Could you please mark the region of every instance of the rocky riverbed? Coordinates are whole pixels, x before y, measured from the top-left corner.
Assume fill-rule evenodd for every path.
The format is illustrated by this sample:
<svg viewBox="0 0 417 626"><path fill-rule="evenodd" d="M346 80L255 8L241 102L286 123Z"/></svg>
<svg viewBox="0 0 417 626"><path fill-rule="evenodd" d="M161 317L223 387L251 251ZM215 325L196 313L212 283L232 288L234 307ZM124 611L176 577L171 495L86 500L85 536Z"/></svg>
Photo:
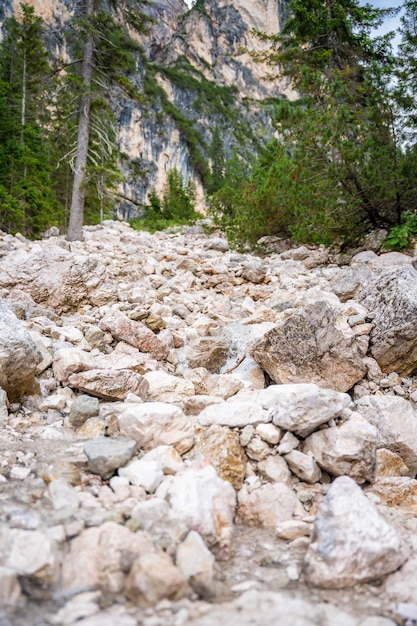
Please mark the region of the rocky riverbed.
<svg viewBox="0 0 417 626"><path fill-rule="evenodd" d="M417 276L412 257L397 253L379 254L378 244L346 257L269 238L263 242L265 255L240 254L230 250L220 232L209 234L199 225L176 234L136 232L123 222L85 228L85 241L69 243L57 235L36 243L0 232L0 626L183 626L251 625L298 626L410 626L417 623L417 378Z"/></svg>

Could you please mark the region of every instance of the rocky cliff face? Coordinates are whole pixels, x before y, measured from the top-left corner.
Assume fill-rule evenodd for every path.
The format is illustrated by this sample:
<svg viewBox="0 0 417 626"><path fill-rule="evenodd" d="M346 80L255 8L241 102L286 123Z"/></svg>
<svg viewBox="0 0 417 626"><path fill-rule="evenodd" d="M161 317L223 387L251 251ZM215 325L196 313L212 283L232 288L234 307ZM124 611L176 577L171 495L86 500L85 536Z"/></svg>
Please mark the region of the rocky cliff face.
<svg viewBox="0 0 417 626"><path fill-rule="evenodd" d="M271 99L294 96L291 90L283 80L268 81L264 78L268 68L253 62L250 53L261 46L252 33L254 28L271 34L279 32L285 13L285 0L199 0L190 11L183 0L151 0L147 10L154 21L149 34L140 40L144 50L138 61L137 75L133 77L139 91L145 95L145 105L120 94L114 94L113 101L118 123L118 142L124 157L122 166L125 179L120 191L124 199L118 208L119 216L131 218L146 201L148 190L154 186L159 191L164 187L169 169L177 168L187 180L191 178L195 181L199 199L202 205L210 171L210 148L215 127L220 128L226 157L238 146L240 155L253 153L272 136L271 119ZM48 41L52 54L65 55L62 31L74 12L73 3L63 0L29 0L48 25ZM20 0L7 0L0 12L0 20L18 11Z"/></svg>

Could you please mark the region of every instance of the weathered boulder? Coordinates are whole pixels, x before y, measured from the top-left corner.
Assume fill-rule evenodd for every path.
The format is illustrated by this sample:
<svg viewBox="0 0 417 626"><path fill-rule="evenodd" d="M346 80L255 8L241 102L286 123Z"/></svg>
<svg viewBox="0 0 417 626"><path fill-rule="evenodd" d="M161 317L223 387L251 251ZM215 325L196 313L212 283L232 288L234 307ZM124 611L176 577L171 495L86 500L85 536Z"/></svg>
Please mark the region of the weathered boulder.
<svg viewBox="0 0 417 626"><path fill-rule="evenodd" d="M197 430L195 445L189 453L190 458L197 458L202 457L208 459L216 469L221 478L231 483L236 490L239 490L242 486L246 470L246 457L243 449L239 441L239 436L237 432L224 427L214 425L206 429Z"/></svg>
<svg viewBox="0 0 417 626"><path fill-rule="evenodd" d="M7 264L3 264L0 271L0 287L11 288L17 286L30 295L37 304L41 303L50 308L58 314L76 309L81 305L86 303L98 306L117 301L116 287L108 281L105 266L99 256L90 254L85 255L71 253L62 247L55 245L33 245L29 252L23 251L8 257Z"/></svg>
<svg viewBox="0 0 417 626"><path fill-rule="evenodd" d="M417 369L417 272L413 267L406 265L387 270L370 284L363 293L361 302L373 316L374 327L370 335L371 340L370 347L371 353L380 366L383 372L396 372L405 376Z"/></svg>
<svg viewBox="0 0 417 626"><path fill-rule="evenodd" d="M107 331L116 339L127 343L135 347L142 352L149 353L151 357L160 360L165 359L168 353L168 347L158 339L157 335L144 324L138 321L132 320L124 314L115 311L105 317L100 321L99 326L101 330Z"/></svg>
<svg viewBox="0 0 417 626"><path fill-rule="evenodd" d="M201 465L197 464L167 478L158 489L156 495L165 499L173 510L187 525L190 530L194 530L199 533L220 558L225 558L229 555L233 534L233 522L236 504L236 494L230 483L221 479L213 466L203 462Z"/></svg>
<svg viewBox="0 0 417 626"><path fill-rule="evenodd" d="M110 400L124 400L130 392L145 400L147 397L148 387L148 383L143 376L130 370L99 370L93 369L88 371L75 373L69 376L68 382L69 386L99 398Z"/></svg>
<svg viewBox="0 0 417 626"><path fill-rule="evenodd" d="M178 547L176 554L176 565L183 575L191 584L197 593L206 591L210 592L210 588L214 574L214 569L215 557L206 546L201 536L196 532L192 530Z"/></svg>
<svg viewBox="0 0 417 626"><path fill-rule="evenodd" d="M214 404L207 407L199 414L198 421L201 426L217 425L223 425L232 428L238 427L242 428L250 424L254 425L271 421L268 411L254 401L251 402L236 401L232 402L225 402L218 404Z"/></svg>
<svg viewBox="0 0 417 626"><path fill-rule="evenodd" d="M186 585L186 579L181 572L174 564L170 556L161 550L154 553L140 555L134 560L126 581L126 594L129 599L142 606L153 606L165 598L175 600L186 595L189 590Z"/></svg>
<svg viewBox="0 0 417 626"><path fill-rule="evenodd" d="M309 483L314 483L319 481L322 475L322 473L319 467L313 457L298 450L293 450L285 456L285 460L293 473L303 481Z"/></svg>
<svg viewBox="0 0 417 626"><path fill-rule="evenodd" d="M121 433L137 442L142 449L149 450L160 445L171 445L181 454L187 451L192 447L194 440L194 426L178 407L163 402L151 402L142 404L132 404L117 417Z"/></svg>
<svg viewBox="0 0 417 626"><path fill-rule="evenodd" d="M37 386L35 378L38 363L42 362L42 357L29 333L19 319L15 316L4 302L0 301L0 386L7 394L10 401L19 400L24 393L36 392Z"/></svg>
<svg viewBox="0 0 417 626"><path fill-rule="evenodd" d="M340 425L318 431L310 435L306 440L302 450L313 457L322 469L334 476L348 475L360 483L373 480L375 475L376 463L377 433L376 429L358 414L353 413L350 419Z"/></svg>
<svg viewBox="0 0 417 626"><path fill-rule="evenodd" d="M363 364L351 329L346 322L340 319L338 310L330 306L327 302L319 301L292 314L288 319L277 325L262 338L253 344L250 351L254 359L276 383L293 383L312 382L322 387L344 392L348 390L365 375L366 370Z"/></svg>
<svg viewBox="0 0 417 626"><path fill-rule="evenodd" d="M160 371L153 371L145 374L144 377L148 384L148 399L162 402L175 403L180 402L195 394L194 386L191 381Z"/></svg>
<svg viewBox="0 0 417 626"><path fill-rule="evenodd" d="M417 473L417 413L409 401L397 396L364 396L356 401L356 407L361 416L376 428L378 440L378 448L386 448L399 455L409 469L408 475L413 478Z"/></svg>
<svg viewBox="0 0 417 626"><path fill-rule="evenodd" d="M283 429L288 430L302 437L306 437L323 424L342 415L345 410L351 403L350 397L346 394L339 393L331 389L323 389L312 383L294 384L272 385L258 393L258 398L264 409L269 409L269 413L272 418L273 423Z"/></svg>
<svg viewBox="0 0 417 626"><path fill-rule="evenodd" d="M148 605L155 603L165 597L176 593L184 580L168 555L154 545L151 537L147 532L139 531L133 533L125 526L109 521L99 526L86 529L72 540L63 563L61 585L64 589L68 590L94 586L101 590L107 597L125 592L139 603ZM144 598L140 590L144 588L149 592L148 599ZM130 569L130 574L126 580L126 574Z"/></svg>
<svg viewBox="0 0 417 626"><path fill-rule="evenodd" d="M36 598L43 599L52 593L58 571L58 552L56 544L46 532L40 530L12 529L2 526L0 530L0 553L2 557L2 565L18 574L22 587L29 596Z"/></svg>
<svg viewBox="0 0 417 626"><path fill-rule="evenodd" d="M209 337L203 337L190 345L187 352L188 365L192 368L204 367L212 373L218 370L226 363L229 352L229 345L227 341L221 338Z"/></svg>
<svg viewBox="0 0 417 626"><path fill-rule="evenodd" d="M400 567L408 558L408 550L400 535L379 513L375 506L364 494L359 486L350 477L344 476L336 479L331 485L327 494L320 504L314 525L312 540L304 561L306 578L312 585L328 588L340 588L352 586L357 583L376 580Z"/></svg>
<svg viewBox="0 0 417 626"><path fill-rule="evenodd" d="M84 451L87 457L89 469L94 473L99 474L102 478L107 479L113 474L115 470L125 465L132 457L137 447L136 442L125 437L109 438L111 437L98 437L88 442L84 445Z"/></svg>
<svg viewBox="0 0 417 626"><path fill-rule="evenodd" d="M79 372L90 370L96 368L96 361L90 353L78 347L74 347L72 348L63 348L56 350L53 356L53 371L55 379L63 384L67 384L70 375Z"/></svg>
<svg viewBox="0 0 417 626"><path fill-rule="evenodd" d="M88 419L99 415L99 403L98 398L82 394L73 401L71 405L69 419L70 422L75 428L81 425Z"/></svg>
<svg viewBox="0 0 417 626"><path fill-rule="evenodd" d="M295 492L286 485L282 483L277 482L275 483L265 484L258 488L251 490L245 485L241 489L238 494L238 502L237 519L240 523L252 526L269 527L273 527L280 522L291 519L295 513L303 513L304 511L296 496Z"/></svg>

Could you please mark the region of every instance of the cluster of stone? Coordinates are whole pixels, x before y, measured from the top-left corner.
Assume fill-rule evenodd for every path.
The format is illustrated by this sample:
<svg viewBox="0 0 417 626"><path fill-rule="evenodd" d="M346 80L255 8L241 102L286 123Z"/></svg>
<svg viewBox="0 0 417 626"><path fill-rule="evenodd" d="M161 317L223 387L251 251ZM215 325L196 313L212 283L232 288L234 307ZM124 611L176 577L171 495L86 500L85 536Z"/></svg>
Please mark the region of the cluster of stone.
<svg viewBox="0 0 417 626"><path fill-rule="evenodd" d="M206 234L200 225L179 233L143 234L118 221L85 228L85 241L69 243L57 235L38 243L0 233L0 592L0 620L6 624L50 624L179 626L183 624L214 625L222 618L247 624L274 616L277 626L344 623L354 626L388 626L412 618L417 584L409 574L417 561L416 525L417 503L417 381L417 275L411 256L395 253L360 252L342 265L323 248L309 249L281 241L280 250L261 256L233 253L220 233ZM327 601L327 589L344 589L344 601L355 592L356 605L349 611ZM371 603L366 591L380 585ZM315 601L311 589L328 604ZM364 592L357 602L358 583Z"/></svg>

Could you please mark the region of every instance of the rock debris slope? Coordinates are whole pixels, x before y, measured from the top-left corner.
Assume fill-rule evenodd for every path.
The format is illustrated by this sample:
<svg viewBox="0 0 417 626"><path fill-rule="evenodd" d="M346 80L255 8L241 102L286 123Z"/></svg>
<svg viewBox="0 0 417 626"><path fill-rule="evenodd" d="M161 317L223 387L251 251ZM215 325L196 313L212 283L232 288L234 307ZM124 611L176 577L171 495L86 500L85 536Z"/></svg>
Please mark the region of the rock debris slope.
<svg viewBox="0 0 417 626"><path fill-rule="evenodd" d="M417 294L417 274L408 255L361 252L343 266L324 249L295 248L279 241L279 251L260 257L232 252L220 233L208 234L198 225L176 234L135 232L121 221L85 228L85 241L70 243L57 236L37 243L0 233L0 620L2 625L162 626L239 624L386 626L413 623L417 616L415 570L417 562L417 382L413 377L417 340L413 315Z"/></svg>

